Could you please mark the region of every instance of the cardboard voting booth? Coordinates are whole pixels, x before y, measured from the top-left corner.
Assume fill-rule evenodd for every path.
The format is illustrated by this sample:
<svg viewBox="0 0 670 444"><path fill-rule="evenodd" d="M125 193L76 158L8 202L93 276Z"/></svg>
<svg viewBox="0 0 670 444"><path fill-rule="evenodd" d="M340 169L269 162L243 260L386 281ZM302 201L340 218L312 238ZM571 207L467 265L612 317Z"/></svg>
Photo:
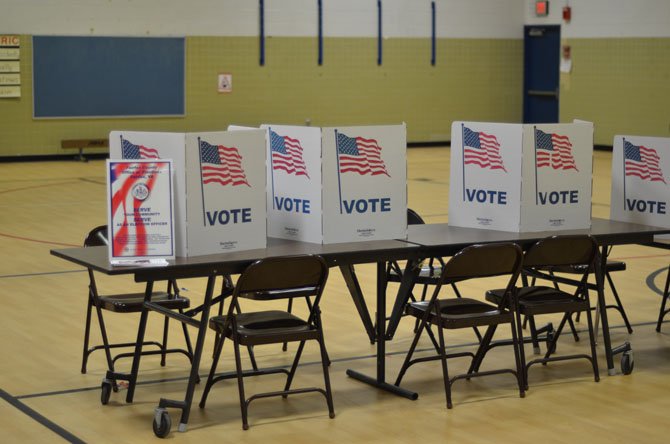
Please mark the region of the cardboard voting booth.
<svg viewBox="0 0 670 444"><path fill-rule="evenodd" d="M566 124L513 124L470 122L454 122L452 126L449 214L449 225L515 232L589 228L591 223L591 188L593 139L593 125L586 122Z"/></svg>
<svg viewBox="0 0 670 444"><path fill-rule="evenodd" d="M670 197L670 175L670 138L619 135L614 137L611 178L612 179L610 216L612 220L637 223L663 227L670 227L670 220L668 204ZM668 239L666 235L657 237Z"/></svg>
<svg viewBox="0 0 670 444"><path fill-rule="evenodd" d="M404 125L327 128L269 125L261 126L268 131L268 200L268 236L318 243L336 243L369 240L407 238L406 145L406 129Z"/></svg>
<svg viewBox="0 0 670 444"><path fill-rule="evenodd" d="M266 229L265 182L266 178L265 153L265 132L261 130L243 132L231 131L200 133L172 133L113 131L110 135L110 159L173 159L174 170L175 240L177 256L195 256L230 251L266 247Z"/></svg>

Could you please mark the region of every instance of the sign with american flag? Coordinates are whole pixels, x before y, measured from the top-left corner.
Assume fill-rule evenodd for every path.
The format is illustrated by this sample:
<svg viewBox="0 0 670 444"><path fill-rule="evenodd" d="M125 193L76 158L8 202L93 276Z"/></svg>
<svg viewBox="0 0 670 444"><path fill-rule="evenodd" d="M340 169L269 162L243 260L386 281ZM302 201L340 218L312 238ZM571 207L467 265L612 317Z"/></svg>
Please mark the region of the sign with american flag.
<svg viewBox="0 0 670 444"><path fill-rule="evenodd" d="M572 145L568 136L552 133L546 133L536 128L535 130L536 164L537 168L550 167L554 169L567 170L573 169L578 171L572 152Z"/></svg>
<svg viewBox="0 0 670 444"><path fill-rule="evenodd" d="M376 139L367 139L359 136L351 137L341 133L337 133L337 138L336 142L338 151L338 156L339 172L342 173L352 172L361 175L371 175L373 176L382 174L389 176L385 165L381 155L382 150Z"/></svg>
<svg viewBox="0 0 670 444"><path fill-rule="evenodd" d="M247 180L242 162L242 157L236 147L229 147L222 145L214 145L199 139L199 148L202 180L203 184L217 184L221 186L236 186L243 185L250 186Z"/></svg>
<svg viewBox="0 0 670 444"><path fill-rule="evenodd" d="M122 161L107 160L108 224L110 231L109 259L112 264L144 264L159 263L175 257L174 240L174 223L172 177L172 160L144 160Z"/></svg>
<svg viewBox="0 0 670 444"><path fill-rule="evenodd" d="M629 135L619 135L614 137L612 157L612 182L610 208L610 219L670 228L670 192L667 175L670 170L670 138L653 137ZM656 237L662 239L669 239L668 235Z"/></svg>
<svg viewBox="0 0 670 444"><path fill-rule="evenodd" d="M480 167L494 170L499 169L506 172L500 152L500 145L496 136L482 131L478 132L463 126L463 160L465 165L476 165Z"/></svg>
<svg viewBox="0 0 670 444"><path fill-rule="evenodd" d="M299 139L288 136L281 136L271 129L269 131L270 135L271 157L272 169L276 171L281 170L290 175L310 177L303 157L303 149Z"/></svg>
<svg viewBox="0 0 670 444"><path fill-rule="evenodd" d="M157 149L153 148L149 148L142 145L138 145L134 144L128 140L123 138L121 134L121 139L122 159L159 159L160 157Z"/></svg>
<svg viewBox="0 0 670 444"><path fill-rule="evenodd" d="M187 209L188 227L187 232L188 256L195 256L266 247L266 145L265 130L248 130L194 133L185 133Z"/></svg>
<svg viewBox="0 0 670 444"><path fill-rule="evenodd" d="M660 157L654 148L648 148L643 145L635 145L624 138L623 140L624 146L624 176L635 176L646 181L666 183L660 164Z"/></svg>

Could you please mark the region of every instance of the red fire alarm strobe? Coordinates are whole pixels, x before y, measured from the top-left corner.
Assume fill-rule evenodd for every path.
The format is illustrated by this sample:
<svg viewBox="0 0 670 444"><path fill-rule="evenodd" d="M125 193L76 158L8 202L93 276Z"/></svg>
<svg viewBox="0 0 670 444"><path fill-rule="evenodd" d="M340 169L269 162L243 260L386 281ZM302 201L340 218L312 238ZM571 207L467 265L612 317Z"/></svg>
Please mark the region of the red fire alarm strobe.
<svg viewBox="0 0 670 444"><path fill-rule="evenodd" d="M535 4L535 10L536 16L540 17L547 16L549 12L549 1L536 1Z"/></svg>

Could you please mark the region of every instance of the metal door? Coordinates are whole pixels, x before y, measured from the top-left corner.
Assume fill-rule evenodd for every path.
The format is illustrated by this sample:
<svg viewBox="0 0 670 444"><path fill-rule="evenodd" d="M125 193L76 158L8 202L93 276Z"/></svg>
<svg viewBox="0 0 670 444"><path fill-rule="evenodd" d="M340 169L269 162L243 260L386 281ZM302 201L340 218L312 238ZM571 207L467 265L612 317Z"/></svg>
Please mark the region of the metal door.
<svg viewBox="0 0 670 444"><path fill-rule="evenodd" d="M557 123L559 116L559 73L560 51L560 25L530 25L524 27L524 106L523 119L524 123Z"/></svg>

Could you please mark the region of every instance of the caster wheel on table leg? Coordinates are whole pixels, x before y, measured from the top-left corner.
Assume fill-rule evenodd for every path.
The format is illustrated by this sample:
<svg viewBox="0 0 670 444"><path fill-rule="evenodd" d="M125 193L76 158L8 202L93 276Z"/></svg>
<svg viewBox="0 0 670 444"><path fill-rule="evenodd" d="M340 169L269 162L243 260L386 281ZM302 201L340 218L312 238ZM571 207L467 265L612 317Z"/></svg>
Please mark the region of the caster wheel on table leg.
<svg viewBox="0 0 670 444"><path fill-rule="evenodd" d="M634 368L634 363L632 350L627 350L629 351L624 352L621 359L621 368L623 375L627 375L631 374Z"/></svg>
<svg viewBox="0 0 670 444"><path fill-rule="evenodd" d="M107 380L103 380L102 384L101 385L101 404L103 405L107 405L110 399L111 393L113 389L113 386L111 382Z"/></svg>
<svg viewBox="0 0 670 444"><path fill-rule="evenodd" d="M153 420L153 430L155 435L160 438L166 438L170 432L171 426L171 419L169 414L166 409L161 408L157 408L156 413Z"/></svg>

